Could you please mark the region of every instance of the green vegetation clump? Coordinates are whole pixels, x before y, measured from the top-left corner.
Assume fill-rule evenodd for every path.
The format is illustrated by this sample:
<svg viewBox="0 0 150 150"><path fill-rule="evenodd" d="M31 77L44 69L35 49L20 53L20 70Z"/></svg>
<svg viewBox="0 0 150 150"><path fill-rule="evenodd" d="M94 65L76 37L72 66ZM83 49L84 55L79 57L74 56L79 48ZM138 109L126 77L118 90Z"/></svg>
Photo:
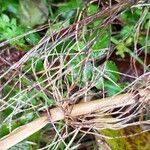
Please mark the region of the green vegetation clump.
<svg viewBox="0 0 150 150"><path fill-rule="evenodd" d="M116 95L127 92L132 85L132 81L144 72L145 73L149 72L149 62L148 62L150 51L150 38L149 34L150 28L150 15L149 6L145 6L141 4L130 7L130 5L124 9L120 6L115 12L112 11L108 12L104 10L110 9L117 5L115 0L103 2L79 0L17 0L0 0L0 95L0 138L2 138L13 130L36 119L51 108L58 106L65 110L65 105L69 106L77 103L81 101L88 101ZM71 148L71 146L79 146L82 142L82 138L84 131L78 134L79 131L68 126L72 119L66 117L66 120L48 126L10 149L9 150L26 149L32 150L44 147L47 149L60 149ZM150 138L147 133L135 140L132 138L116 138L110 140L106 140L112 149L117 150L124 149L128 150L135 149L139 150L144 149L143 142L148 148L150 145L144 142ZM112 137L121 136L126 136L125 132L131 129L115 131L107 129L99 132L105 135ZM78 118L72 121L82 124L86 120ZM53 128L57 133L51 134ZM133 140L132 144L128 139ZM138 127L136 132L140 132ZM103 11L105 14L100 15ZM111 107L110 111L114 111ZM99 15L101 17L94 17Z"/></svg>

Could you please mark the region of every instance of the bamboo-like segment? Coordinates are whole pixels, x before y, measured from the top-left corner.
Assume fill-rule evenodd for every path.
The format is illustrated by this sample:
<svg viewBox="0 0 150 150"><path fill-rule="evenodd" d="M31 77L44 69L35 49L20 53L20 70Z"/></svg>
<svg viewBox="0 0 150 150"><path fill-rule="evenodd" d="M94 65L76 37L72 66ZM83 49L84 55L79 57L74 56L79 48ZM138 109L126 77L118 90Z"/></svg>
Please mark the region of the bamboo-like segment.
<svg viewBox="0 0 150 150"><path fill-rule="evenodd" d="M15 145L41 129L49 123L55 122L56 121L63 120L65 117L65 112L59 107L54 108L49 110L50 114L50 116L47 115L49 114L45 114L39 118L31 122L16 129L8 135L0 140L0 148L1 150L5 150ZM107 108L117 108L131 105L136 103L135 97L132 94L128 93L126 94L122 94L114 97L110 97L96 100L88 102L80 103L69 107L67 113L68 114L69 112L69 116L73 118L79 116L93 113L98 111L99 109L100 111ZM140 101L138 102L146 101L150 99L150 91L148 90L142 90L138 92L140 94L142 98L138 100Z"/></svg>
<svg viewBox="0 0 150 150"><path fill-rule="evenodd" d="M27 124L20 127L19 127L12 132L7 136L6 136L0 140L0 149L2 150L6 150L15 145L21 141L28 137L34 133L38 131L45 126L48 122L47 116L45 116L47 115L43 116Z"/></svg>

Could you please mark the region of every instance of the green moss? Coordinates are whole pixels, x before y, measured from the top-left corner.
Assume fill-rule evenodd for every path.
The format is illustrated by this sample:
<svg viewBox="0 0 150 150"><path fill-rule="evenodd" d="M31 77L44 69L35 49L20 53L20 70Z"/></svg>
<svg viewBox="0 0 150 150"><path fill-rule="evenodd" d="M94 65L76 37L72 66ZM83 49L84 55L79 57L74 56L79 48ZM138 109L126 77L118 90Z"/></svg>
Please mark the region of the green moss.
<svg viewBox="0 0 150 150"><path fill-rule="evenodd" d="M116 137L117 137L121 136L121 132L119 131L112 130L108 129L101 131L101 133L110 137L115 137L113 138L115 139L106 139L106 141L110 146L113 150L130 149L130 145L128 145L128 142L126 145L126 139L125 138L114 138Z"/></svg>
<svg viewBox="0 0 150 150"><path fill-rule="evenodd" d="M132 149L137 150L149 150L150 146L150 142L149 144L150 138L150 133L146 132L148 133L143 133L135 136L127 137L126 137L125 136L132 135L137 133L141 133L142 131L140 127L128 127L128 128L120 130L117 131L108 129L100 131L102 135L103 134L107 136L112 137L112 139L106 139L106 141L113 150L134 150ZM122 138L121 137L122 135L123 136L126 138ZM120 138L115 138L116 137L120 137Z"/></svg>

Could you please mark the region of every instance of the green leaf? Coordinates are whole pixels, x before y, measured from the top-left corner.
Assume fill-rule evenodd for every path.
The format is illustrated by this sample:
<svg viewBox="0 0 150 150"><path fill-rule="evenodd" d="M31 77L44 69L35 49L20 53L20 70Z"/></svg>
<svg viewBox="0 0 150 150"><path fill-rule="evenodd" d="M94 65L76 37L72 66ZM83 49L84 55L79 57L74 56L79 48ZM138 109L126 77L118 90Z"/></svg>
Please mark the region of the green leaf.
<svg viewBox="0 0 150 150"><path fill-rule="evenodd" d="M72 49L76 51L82 51L84 49L85 45L84 41L79 41L74 45L73 45Z"/></svg>
<svg viewBox="0 0 150 150"><path fill-rule="evenodd" d="M150 26L150 21L147 21L144 26L144 28L145 30L149 30ZM150 18L150 15L149 16Z"/></svg>
<svg viewBox="0 0 150 150"><path fill-rule="evenodd" d="M1 33L3 31L4 33L4 29L8 26L9 22L10 21L8 16L4 14L3 13L0 17L0 25Z"/></svg>
<svg viewBox="0 0 150 150"><path fill-rule="evenodd" d="M38 25L42 24L47 20L48 16L48 9L46 4L45 1L41 0L36 1L28 0L23 0L19 1L20 3L20 23L21 21L22 25L26 26L33 27L36 25Z"/></svg>
<svg viewBox="0 0 150 150"><path fill-rule="evenodd" d="M101 77L97 80L95 87L98 89L103 89L104 87L104 79L105 78Z"/></svg>
<svg viewBox="0 0 150 150"><path fill-rule="evenodd" d="M40 37L38 33L33 33L31 34L30 34L26 36L25 37L26 41L32 45L36 45L39 41L40 39Z"/></svg>
<svg viewBox="0 0 150 150"><path fill-rule="evenodd" d="M18 0L0 0L0 4L1 8L0 12L3 13L7 12L8 13L14 16L14 17L18 17L19 11L19 4Z"/></svg>
<svg viewBox="0 0 150 150"><path fill-rule="evenodd" d="M9 134L9 130L7 125L2 125L1 123L0 128L0 138L1 138L6 135Z"/></svg>
<svg viewBox="0 0 150 150"><path fill-rule="evenodd" d="M30 113L24 112L22 116L19 118L21 119L19 119L22 124L26 124L33 120L35 117L35 113L33 112Z"/></svg>
<svg viewBox="0 0 150 150"><path fill-rule="evenodd" d="M59 31L61 28L65 28L69 26L70 24L69 20L65 20L67 21L61 21L57 23L50 25L49 29L47 31L46 35L50 35L55 32Z"/></svg>
<svg viewBox="0 0 150 150"><path fill-rule="evenodd" d="M105 89L107 92L107 96L112 96L116 94L122 90L121 86L118 84L116 85L114 84L110 81L105 81L104 85ZM117 87L117 85L118 85L118 86Z"/></svg>
<svg viewBox="0 0 150 150"><path fill-rule="evenodd" d="M129 10L121 14L121 19L125 22L127 23L125 24L131 25L136 24L140 17L142 13L142 9L138 9L134 8L136 9L131 10L133 11Z"/></svg>
<svg viewBox="0 0 150 150"><path fill-rule="evenodd" d="M97 12L98 8L98 6L93 4L92 4L88 6L87 10L87 14L88 16L93 14Z"/></svg>
<svg viewBox="0 0 150 150"><path fill-rule="evenodd" d="M89 81L91 79L92 75L92 64L90 63L86 63L84 67L83 68L82 77L82 81L85 82Z"/></svg>
<svg viewBox="0 0 150 150"><path fill-rule="evenodd" d="M14 146L8 149L11 150L31 150L31 145L28 143L24 141L24 142L19 143Z"/></svg>
<svg viewBox="0 0 150 150"><path fill-rule="evenodd" d="M94 50L97 50L102 49L108 47L109 41L109 34L106 32L101 35L99 37L96 41L97 42L93 45L92 49Z"/></svg>
<svg viewBox="0 0 150 150"><path fill-rule="evenodd" d="M123 27L120 33L121 37L126 37L130 35L130 37L133 33L133 28L135 27L131 26L126 25L126 26Z"/></svg>
<svg viewBox="0 0 150 150"><path fill-rule="evenodd" d="M106 66L105 75L107 76L112 80L115 82L116 82L120 79L120 75L117 73L119 72L117 67L115 63L112 61L108 61L106 62Z"/></svg>
<svg viewBox="0 0 150 150"><path fill-rule="evenodd" d="M16 22L16 19L14 18L10 19L7 15L3 14L0 17L0 40L9 40L15 37L24 33L25 32L25 28L21 26L18 26ZM9 43L13 46L17 46L15 45L25 47L25 42L24 38L20 38L22 39L15 40Z"/></svg>
<svg viewBox="0 0 150 150"><path fill-rule="evenodd" d="M1 19L2 17L2 21L6 22L4 23L9 23L10 20L8 16L4 14L2 14Z"/></svg>
<svg viewBox="0 0 150 150"><path fill-rule="evenodd" d="M44 63L42 59L37 59L39 58L35 57L36 58L31 61L31 65L35 66L33 68L34 70L32 71L37 72L42 71L44 68L43 62Z"/></svg>
<svg viewBox="0 0 150 150"><path fill-rule="evenodd" d="M66 19L73 17L75 10L79 7L81 7L82 1L80 0L71 0L65 3L62 3L62 6L61 4L58 10L58 14L60 15L60 14Z"/></svg>
<svg viewBox="0 0 150 150"><path fill-rule="evenodd" d="M129 53L130 52L129 48L127 48L123 42L121 42L117 45L116 50L117 48L116 55L120 55L123 59L125 57L125 53Z"/></svg>
<svg viewBox="0 0 150 150"><path fill-rule="evenodd" d="M127 46L131 46L133 42L133 38L132 37L128 37L125 41L125 45Z"/></svg>
<svg viewBox="0 0 150 150"><path fill-rule="evenodd" d="M105 66L104 77L101 76L97 81L95 87L98 89L103 89L108 90L108 93L110 89L111 90L110 92L111 94L115 93L115 91L121 90L119 89L121 88L117 87L114 86L117 86L117 82L120 78L120 75L118 73L118 69L116 65L113 61L107 61ZM114 88L115 87L114 90L113 91L113 86Z"/></svg>

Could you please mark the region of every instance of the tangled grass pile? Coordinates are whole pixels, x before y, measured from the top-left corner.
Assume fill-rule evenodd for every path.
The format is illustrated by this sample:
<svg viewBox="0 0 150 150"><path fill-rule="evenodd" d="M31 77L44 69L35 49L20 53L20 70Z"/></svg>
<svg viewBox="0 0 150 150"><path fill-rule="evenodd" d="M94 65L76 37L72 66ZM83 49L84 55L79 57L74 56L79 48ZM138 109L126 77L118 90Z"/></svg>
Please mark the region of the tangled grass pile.
<svg viewBox="0 0 150 150"><path fill-rule="evenodd" d="M62 10L58 17L54 20L45 25L32 30L18 36L2 39L0 46L1 51L0 62L0 91L1 95L0 100L0 122L1 120L0 133L1 138L0 143L0 149L17 148L13 145L23 146L29 149L78 149L82 148L83 139L89 137L86 135L92 135L98 143L98 147L112 148L116 147L105 139L114 139L133 136L150 131L150 110L149 106L150 102L150 74L149 70L150 38L150 21L149 2L125 0L123 1L102 1L92 0L92 1L81 3L72 1L60 5ZM118 130L126 129L130 127L139 127L143 130L130 134L119 135L112 134L112 136L105 134L109 129L111 133ZM4 15L0 18L7 22L11 22L8 17ZM28 50L17 51L18 48L24 48ZM105 140L102 146L100 143ZM69 12L65 11L67 7ZM0 23L0 32L2 27ZM72 6L72 10L68 9ZM42 7L44 10L44 3Z"/></svg>

